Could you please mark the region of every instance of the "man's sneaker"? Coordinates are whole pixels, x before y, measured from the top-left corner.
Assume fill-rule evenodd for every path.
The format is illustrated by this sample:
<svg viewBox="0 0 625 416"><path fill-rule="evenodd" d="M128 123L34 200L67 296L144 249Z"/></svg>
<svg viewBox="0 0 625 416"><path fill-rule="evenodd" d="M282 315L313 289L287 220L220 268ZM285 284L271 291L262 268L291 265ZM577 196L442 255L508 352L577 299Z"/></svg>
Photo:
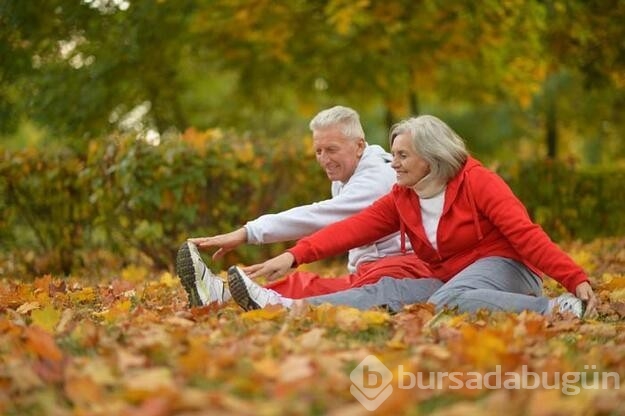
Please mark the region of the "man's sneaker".
<svg viewBox="0 0 625 416"><path fill-rule="evenodd" d="M196 307L209 304L215 302L222 304L231 298L230 294L226 288L222 279L212 273L210 269L206 266L201 257L196 245L187 241L181 245L178 251L176 261L176 272L187 294L190 307Z"/></svg>
<svg viewBox="0 0 625 416"><path fill-rule="evenodd" d="M569 293L565 293L550 300L549 303L549 310L550 312L557 307L559 311L561 313L569 312L581 319L584 313L585 306L583 301Z"/></svg>
<svg viewBox="0 0 625 416"><path fill-rule="evenodd" d="M268 305L275 304L282 304L281 297L278 293L272 290L264 288L253 281L237 266L231 266L228 270L228 283L232 297L235 301L240 306L246 311L263 308Z"/></svg>

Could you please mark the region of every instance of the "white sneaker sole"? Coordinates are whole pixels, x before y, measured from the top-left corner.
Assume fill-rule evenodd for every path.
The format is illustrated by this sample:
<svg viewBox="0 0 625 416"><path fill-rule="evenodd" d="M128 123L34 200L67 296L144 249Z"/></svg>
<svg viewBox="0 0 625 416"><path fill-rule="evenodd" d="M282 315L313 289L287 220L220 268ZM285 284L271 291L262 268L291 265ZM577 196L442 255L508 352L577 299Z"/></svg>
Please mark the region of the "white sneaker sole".
<svg viewBox="0 0 625 416"><path fill-rule="evenodd" d="M196 281L195 268L193 260L193 253L192 255L189 245L189 241L182 244L177 253L176 262L176 272L180 280L183 287L187 293L188 297L188 302L190 307L198 307L203 305L201 298L196 286Z"/></svg>
<svg viewBox="0 0 625 416"><path fill-rule="evenodd" d="M260 309L260 307L250 296L243 278L241 274L244 273L236 266L231 266L228 270L228 284L231 296L239 306L240 306L246 311Z"/></svg>

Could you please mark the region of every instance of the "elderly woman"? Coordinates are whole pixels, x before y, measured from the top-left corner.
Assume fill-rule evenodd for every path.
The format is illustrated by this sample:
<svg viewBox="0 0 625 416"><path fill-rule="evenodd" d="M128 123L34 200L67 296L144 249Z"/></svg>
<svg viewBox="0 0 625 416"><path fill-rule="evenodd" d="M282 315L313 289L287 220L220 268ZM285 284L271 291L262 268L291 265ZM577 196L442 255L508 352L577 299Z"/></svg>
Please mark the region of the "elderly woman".
<svg viewBox="0 0 625 416"><path fill-rule="evenodd" d="M531 220L524 206L502 179L468 154L463 141L449 126L436 117L424 115L398 123L391 129L390 142L397 182L390 193L382 197L365 210L302 239L288 251L263 263L241 269L234 267L230 269L228 279L235 300L246 309L279 303L289 306L293 302L266 290L260 290L249 277L266 276L270 279L283 274L292 267L342 253L355 246L361 246L399 230L404 241L408 238L416 255L424 261L429 269L427 276L445 282L427 299L439 308L456 306L461 312L482 309L517 311L530 310L548 315L555 308L572 312L579 317L595 313L596 299L585 272L549 238L542 228ZM307 299L315 305L324 302L348 304L359 307L368 307L376 304L397 305L424 298L421 279L383 279L374 285ZM552 299L542 296L542 273L551 276L571 293Z"/></svg>

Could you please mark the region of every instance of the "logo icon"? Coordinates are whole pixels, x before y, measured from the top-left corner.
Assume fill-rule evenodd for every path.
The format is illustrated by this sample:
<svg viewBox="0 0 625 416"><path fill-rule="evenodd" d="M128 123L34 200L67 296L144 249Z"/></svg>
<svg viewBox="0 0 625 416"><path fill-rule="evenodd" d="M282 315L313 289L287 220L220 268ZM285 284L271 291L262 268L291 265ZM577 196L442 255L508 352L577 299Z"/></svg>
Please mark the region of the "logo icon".
<svg viewBox="0 0 625 416"><path fill-rule="evenodd" d="M372 411L378 408L391 394L393 389L390 383L393 377L392 373L375 355L370 355L364 358L355 369L351 372L350 378L353 383L349 390L352 394L367 410Z"/></svg>

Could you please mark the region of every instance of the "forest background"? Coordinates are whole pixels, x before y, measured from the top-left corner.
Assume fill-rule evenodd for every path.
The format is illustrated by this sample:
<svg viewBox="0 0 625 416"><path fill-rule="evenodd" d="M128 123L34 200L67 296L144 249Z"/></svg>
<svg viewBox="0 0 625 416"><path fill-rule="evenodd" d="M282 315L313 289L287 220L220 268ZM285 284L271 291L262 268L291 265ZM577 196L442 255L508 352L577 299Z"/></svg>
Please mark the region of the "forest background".
<svg viewBox="0 0 625 416"><path fill-rule="evenodd" d="M81 0L0 0L0 415L328 414L345 415L371 414L351 395L352 371L371 354L396 373L399 364L414 373L516 371L525 366L550 378L576 370L592 385L573 395L547 389L398 389L377 410L379 414L625 415L625 388L599 386L599 371L625 376L625 196L625 24L625 0ZM360 111L368 141L387 148L387 131L394 121L420 114L437 114L463 136L473 154L504 177L538 223L587 271L600 302L598 319L582 320L560 314L482 312L471 316L450 312L435 316L431 305L411 305L396 314L328 305L297 311L274 308L244 313L233 304L188 308L184 291L174 275L175 252L186 238L230 231L256 216L329 197L329 184L314 159L308 121L317 111L340 103ZM282 251L284 244L238 248L221 262L207 262L216 272L233 263L250 264ZM329 276L345 272L343 258L306 266ZM545 277L545 295L557 296L563 289Z"/></svg>
<svg viewBox="0 0 625 416"><path fill-rule="evenodd" d="M327 185L310 152L309 119L321 109L340 103L360 111L369 141L387 147L388 127L402 118L429 112L443 118L465 138L472 153L506 177L534 216L556 239L587 238L624 232L622 195L618 183L623 183L625 79L624 1L411 1L317 1L211 0L151 1L99 0L68 2L59 0L19 2L0 2L0 145L2 149L0 191L0 241L3 247L3 272L70 272L73 267L93 265L95 269L115 257L125 264L147 260L159 268L171 268L174 249L188 236L225 232L264 212L276 211L328 195ZM250 262L276 252L279 248L248 248L226 260Z"/></svg>

